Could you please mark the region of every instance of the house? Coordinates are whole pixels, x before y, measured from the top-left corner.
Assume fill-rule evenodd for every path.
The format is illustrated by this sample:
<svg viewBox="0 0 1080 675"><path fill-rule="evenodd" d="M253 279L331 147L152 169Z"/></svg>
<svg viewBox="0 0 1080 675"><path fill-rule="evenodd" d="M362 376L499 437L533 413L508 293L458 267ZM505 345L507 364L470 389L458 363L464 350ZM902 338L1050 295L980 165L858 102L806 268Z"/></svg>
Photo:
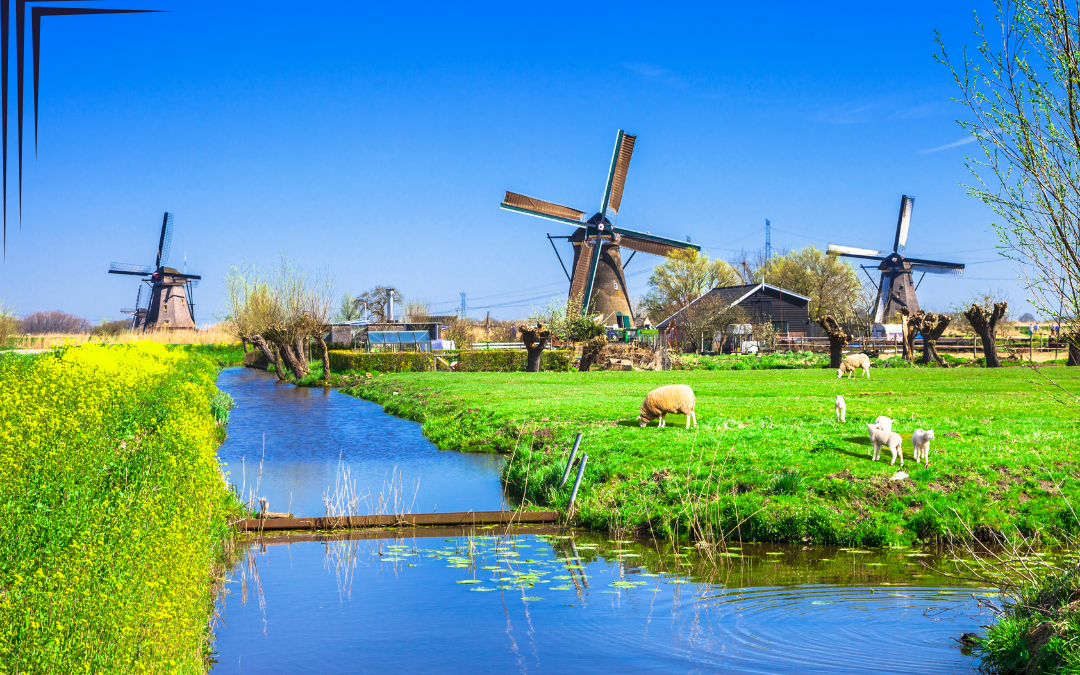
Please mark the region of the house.
<svg viewBox="0 0 1080 675"><path fill-rule="evenodd" d="M739 306L743 308L752 323L771 323L778 334L782 334L793 337L804 337L809 335L810 331L809 297L762 282L758 284L714 288L692 302L690 307L706 298L717 298L727 307ZM684 308L656 326L661 332L673 326L677 331L680 317L688 309Z"/></svg>

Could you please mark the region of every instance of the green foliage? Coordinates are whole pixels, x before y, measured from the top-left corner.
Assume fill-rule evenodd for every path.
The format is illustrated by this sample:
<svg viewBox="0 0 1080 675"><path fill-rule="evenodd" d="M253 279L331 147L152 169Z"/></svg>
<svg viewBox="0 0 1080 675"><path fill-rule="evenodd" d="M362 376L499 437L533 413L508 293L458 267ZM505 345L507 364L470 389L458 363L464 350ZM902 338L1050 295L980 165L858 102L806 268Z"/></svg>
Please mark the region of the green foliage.
<svg viewBox="0 0 1080 675"><path fill-rule="evenodd" d="M812 320L828 314L844 318L853 316L856 309L854 302L858 299L861 283L854 267L845 260L831 255L811 245L799 250L780 255L773 255L757 273L758 278L764 277L771 284L810 297L809 309Z"/></svg>
<svg viewBox="0 0 1080 675"><path fill-rule="evenodd" d="M229 420L229 411L235 407L235 402L231 395L223 391L218 391L211 400L210 407L216 423L220 426L227 424Z"/></svg>
<svg viewBox="0 0 1080 675"><path fill-rule="evenodd" d="M527 364L527 353L522 350L462 350L457 357L459 371L468 372L510 372L525 371ZM540 366L541 371L564 371L569 370L573 359L573 353L568 350L553 350L542 352Z"/></svg>
<svg viewBox="0 0 1080 675"><path fill-rule="evenodd" d="M730 264L722 260L710 260L707 255L691 249L683 249L667 257L664 263L655 267L649 279L649 290L643 301L647 314L655 321L661 321L698 298L704 293L716 287L737 285L741 283L738 273Z"/></svg>
<svg viewBox="0 0 1080 675"><path fill-rule="evenodd" d="M584 342L588 340L606 334L606 328L591 317L583 316L575 316L568 319L568 339L574 342Z"/></svg>
<svg viewBox="0 0 1080 675"><path fill-rule="evenodd" d="M767 354L763 355L724 355L712 356L688 355L681 357L683 368L691 370L753 370L821 368L829 365L829 355L805 351Z"/></svg>
<svg viewBox="0 0 1080 675"><path fill-rule="evenodd" d="M566 509L570 490L556 488L575 434L584 433L583 448L590 457L576 507L577 524L602 529L623 528L667 536L700 528L750 540L802 540L860 546L910 543L963 533L956 514L972 526L1014 536L1017 531L1049 543L1073 533L1059 495L1039 487L1049 465L1059 478L1080 472L1073 448L1080 444L1080 429L1063 407L1049 404L1020 369L899 368L876 371L872 379L838 380L834 369L801 367L742 371L474 373L462 378L433 373L389 375L362 382L350 393L384 404L386 411L419 421L428 437L441 448L508 452L518 448L503 474L514 500L545 508ZM896 484L887 480L897 470L885 461L871 462L865 423L882 414L895 420L894 429L906 435L916 428L935 429L928 469L912 466L910 438L903 440L910 478ZM699 429L686 431L682 416L669 416L667 428L639 428L635 419L646 392L672 382L694 388ZM1080 391L1080 370L1060 368L1052 376L1069 391ZM836 423L833 404L836 394L846 395L847 423ZM1080 485L1069 479L1061 490L1075 504L1080 502ZM785 470L799 475L777 480Z"/></svg>
<svg viewBox="0 0 1080 675"><path fill-rule="evenodd" d="M433 370L434 358L431 353L413 352L397 352L371 353L331 350L329 356L331 371L340 373L349 372L421 372Z"/></svg>
<svg viewBox="0 0 1080 675"><path fill-rule="evenodd" d="M215 452L220 433L211 411L217 367L213 360L150 341L112 346L89 344L35 357L0 356L0 673L84 673L204 672L212 638L208 625L214 606L215 569L228 520L239 508L224 482Z"/></svg>
<svg viewBox="0 0 1080 675"><path fill-rule="evenodd" d="M784 469L775 477L772 483L771 490L773 494L794 496L806 493L807 487L805 479L798 470Z"/></svg>

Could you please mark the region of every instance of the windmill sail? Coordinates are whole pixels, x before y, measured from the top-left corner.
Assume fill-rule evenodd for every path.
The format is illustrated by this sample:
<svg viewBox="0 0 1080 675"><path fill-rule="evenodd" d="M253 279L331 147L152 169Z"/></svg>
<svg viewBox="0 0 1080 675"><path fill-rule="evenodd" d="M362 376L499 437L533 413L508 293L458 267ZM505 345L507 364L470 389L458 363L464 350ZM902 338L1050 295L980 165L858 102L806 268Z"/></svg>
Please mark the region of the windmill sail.
<svg viewBox="0 0 1080 675"><path fill-rule="evenodd" d="M582 242L580 251L573 269L571 285L569 296L570 303L580 303L584 308L584 295L589 276L590 267L593 256L593 244L589 242Z"/></svg>
<svg viewBox="0 0 1080 675"><path fill-rule="evenodd" d="M637 136L626 134L620 129L617 136L617 141L614 153L600 213L606 217L609 209L617 216L621 203L626 177Z"/></svg>
<svg viewBox="0 0 1080 675"><path fill-rule="evenodd" d="M916 263L912 262L911 267L912 271L918 271L932 274L945 275L962 276L964 269L964 265L950 264L934 264Z"/></svg>
<svg viewBox="0 0 1080 675"><path fill-rule="evenodd" d="M172 234L173 214L166 212L163 218L162 228L160 237L155 269L159 268L168 262L169 255L171 246Z"/></svg>
<svg viewBox="0 0 1080 675"><path fill-rule="evenodd" d="M657 241L653 239L647 239L630 235L622 235L617 243L620 246L635 251L666 257L671 255L678 250L690 249L691 250L700 250L700 247L688 245L684 242L669 243Z"/></svg>
<svg viewBox="0 0 1080 675"><path fill-rule="evenodd" d="M144 276L152 273L154 269L149 266L115 262L111 262L108 272L116 274L126 274L131 275Z"/></svg>
<svg viewBox="0 0 1080 675"><path fill-rule="evenodd" d="M914 199L915 198L904 195L902 196L893 251L898 252L905 249L908 235Z"/></svg>
<svg viewBox="0 0 1080 675"><path fill-rule="evenodd" d="M507 191L504 199L500 206L502 208L561 222L577 225L581 225L586 213L571 208Z"/></svg>
<svg viewBox="0 0 1080 675"><path fill-rule="evenodd" d="M827 255L864 258L871 259L880 259L880 252L875 250L852 247L832 244L828 244Z"/></svg>

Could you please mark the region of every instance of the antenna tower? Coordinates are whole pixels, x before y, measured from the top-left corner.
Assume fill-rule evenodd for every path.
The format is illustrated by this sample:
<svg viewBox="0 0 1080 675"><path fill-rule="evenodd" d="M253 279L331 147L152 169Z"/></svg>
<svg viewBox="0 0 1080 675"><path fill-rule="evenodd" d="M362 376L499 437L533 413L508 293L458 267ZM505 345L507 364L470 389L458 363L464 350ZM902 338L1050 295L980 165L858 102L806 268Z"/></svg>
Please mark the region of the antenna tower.
<svg viewBox="0 0 1080 675"><path fill-rule="evenodd" d="M766 219L765 230L765 256L766 260L770 260L772 255L771 238L771 223L769 219Z"/></svg>
<svg viewBox="0 0 1080 675"><path fill-rule="evenodd" d="M461 318L465 318L467 315L467 298L465 292L461 292L460 295L461 298L460 311Z"/></svg>

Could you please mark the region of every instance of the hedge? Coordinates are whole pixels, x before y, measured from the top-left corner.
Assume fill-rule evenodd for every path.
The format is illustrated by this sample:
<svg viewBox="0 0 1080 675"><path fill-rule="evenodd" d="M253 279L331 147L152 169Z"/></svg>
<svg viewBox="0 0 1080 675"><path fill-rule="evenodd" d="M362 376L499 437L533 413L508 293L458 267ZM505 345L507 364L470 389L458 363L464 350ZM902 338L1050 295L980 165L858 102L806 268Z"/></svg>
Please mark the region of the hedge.
<svg viewBox="0 0 1080 675"><path fill-rule="evenodd" d="M409 352L371 353L330 350L330 369L335 372L355 371L360 372L375 371L379 372L432 371L433 354ZM455 356L447 355L443 360L458 361L458 370L462 372L495 372L524 371L527 364L527 353L520 350L463 350ZM541 371L567 371L573 359L573 352L568 350L544 351L541 360Z"/></svg>
<svg viewBox="0 0 1080 675"><path fill-rule="evenodd" d="M457 357L459 371L468 372L500 372L525 371L527 364L527 353L522 350L462 350ZM544 371L565 371L569 369L573 359L573 350L553 350L542 352L540 369Z"/></svg>

